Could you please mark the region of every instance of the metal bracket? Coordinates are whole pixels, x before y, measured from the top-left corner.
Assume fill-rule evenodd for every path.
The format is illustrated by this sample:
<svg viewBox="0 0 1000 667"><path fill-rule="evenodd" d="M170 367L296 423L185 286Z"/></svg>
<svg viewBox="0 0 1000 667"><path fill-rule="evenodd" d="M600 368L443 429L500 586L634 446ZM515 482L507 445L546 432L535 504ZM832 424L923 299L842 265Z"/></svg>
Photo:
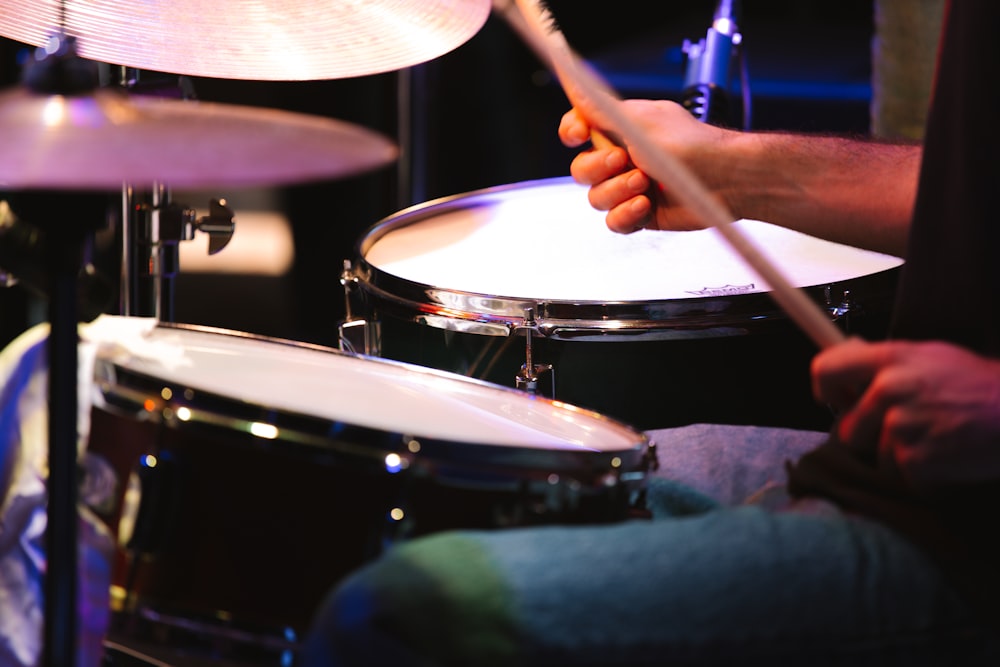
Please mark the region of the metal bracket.
<svg viewBox="0 0 1000 667"><path fill-rule="evenodd" d="M366 319L353 316L352 299L358 280L355 274L350 260L344 260L341 275L340 282L344 289L345 307L345 318L338 327L338 334L339 348L343 351L354 354L375 355L380 354L380 328L377 322L371 322Z"/></svg>
<svg viewBox="0 0 1000 667"><path fill-rule="evenodd" d="M525 332L526 346L525 362L515 377L515 387L532 394L537 393L540 378L545 373L550 373L551 383L551 396L555 396L555 373L552 364L534 364L533 357L532 336L540 331L535 316L535 308L530 306L525 308L524 318L522 324L515 328L515 332L521 330Z"/></svg>

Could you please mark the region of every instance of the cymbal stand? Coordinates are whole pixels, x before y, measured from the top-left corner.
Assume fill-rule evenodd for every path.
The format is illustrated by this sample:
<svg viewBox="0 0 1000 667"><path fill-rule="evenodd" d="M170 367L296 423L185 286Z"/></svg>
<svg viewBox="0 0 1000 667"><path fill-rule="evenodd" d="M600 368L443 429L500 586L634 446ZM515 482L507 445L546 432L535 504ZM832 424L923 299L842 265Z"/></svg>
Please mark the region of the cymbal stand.
<svg viewBox="0 0 1000 667"><path fill-rule="evenodd" d="M426 138L428 134L428 111L426 102L428 95L429 68L434 65L424 64L402 69L396 75L397 119L397 132L400 149L400 156L397 162L397 209L401 210L415 204L426 200L427 192L428 144Z"/></svg>
<svg viewBox="0 0 1000 667"><path fill-rule="evenodd" d="M48 520L46 536L47 569L46 574L45 653L47 665L74 665L76 626L77 483L78 347L77 278L80 272L82 251L88 229L74 221L67 225L57 220L50 229L48 251L50 336L48 343L49 365L49 437Z"/></svg>
<svg viewBox="0 0 1000 667"><path fill-rule="evenodd" d="M172 202L169 191L163 184L155 183L148 193L138 194L129 183L123 186L122 199L122 264L121 313L125 315L151 317L161 322L175 322L175 280L180 270L179 243L193 239L197 230L209 235L209 254L214 254L222 250L231 239L235 230L234 214L224 199L210 199L208 216L198 218L195 210Z"/></svg>
<svg viewBox="0 0 1000 667"><path fill-rule="evenodd" d="M76 663L78 619L77 614L77 586L78 420L79 342L78 338L80 275L88 238L106 222L107 215L94 216L78 215L97 196L104 207L106 194L57 192L28 188L24 194L29 211L26 217L41 229L38 246L42 257L44 292L49 295L48 314L50 329L47 341L48 363L48 432L47 521L45 535L46 566L44 578L43 664L53 667L67 667ZM61 33L52 37L52 42L44 51L36 50L36 59L28 62L24 74L24 84L32 93L51 96L86 94L98 88L99 78L95 64L77 56L74 39ZM165 216L180 237L190 238L195 228L203 228L213 236L209 251L222 249L233 231L231 212L227 224L225 204L217 203L208 219L195 220L193 212ZM157 210L162 210L164 190L158 189ZM163 231L163 215L151 226ZM31 267L20 256L21 269L30 273Z"/></svg>
<svg viewBox="0 0 1000 667"><path fill-rule="evenodd" d="M46 345L48 360L48 491L44 593L43 658L47 666L73 665L76 625L77 484L78 348L77 323L95 318L102 302L83 272L89 242L106 221L106 199L101 195L33 190L14 193L20 213L33 221L22 220L4 204L0 209L0 260L8 277L47 298L50 330ZM70 215L81 218L67 220Z"/></svg>
<svg viewBox="0 0 1000 667"><path fill-rule="evenodd" d="M234 215L223 198L210 200L208 217L197 218L193 209L172 202L169 188L164 183L153 183L148 191L137 191L131 183L124 183L122 191L121 232L121 263L120 314L128 316L152 317L161 322L175 322L175 280L180 270L179 242L193 239L196 229L209 234L209 254L215 254L228 244L235 230ZM187 98L194 96L184 78L165 84L157 80L145 81L137 69L119 68L117 84L131 91L138 91L143 87L149 95Z"/></svg>
<svg viewBox="0 0 1000 667"><path fill-rule="evenodd" d="M46 665L61 666L74 664L77 617L77 547L78 349L77 323L94 317L97 303L84 298L87 284L81 276L89 243L95 233L105 225L107 216L103 214L90 215L91 204L98 204L103 212L107 201L103 195L35 190L16 192L20 212L33 221L18 220L9 210L5 216L2 260L7 271L26 286L47 296L49 331L46 347L48 358L48 433L47 520L45 543L43 658ZM81 219L66 219L72 215Z"/></svg>
<svg viewBox="0 0 1000 667"><path fill-rule="evenodd" d="M154 184L147 196L136 192L131 184L124 184L122 191L121 233L122 237L121 287L122 299L120 311L123 316L153 317L159 321L171 322L174 318L174 294L173 283L179 263L179 251L177 242L163 243L160 234L160 205L168 196L166 188L161 184Z"/></svg>
<svg viewBox="0 0 1000 667"><path fill-rule="evenodd" d="M64 192L32 192L31 202L36 209L28 214L46 235L41 249L49 299L48 312L50 331L47 342L48 362L48 457L46 547L46 568L44 580L45 609L43 635L43 663L55 667L63 667L75 664L77 623L77 560L78 332L78 281L86 240L105 220L63 220L55 207L64 206L62 211L73 210L66 203L77 203ZM73 95L93 90L97 83L96 69L77 56L73 38L60 33L42 56L36 51L37 60L29 61L24 73L24 83L32 92L42 95Z"/></svg>

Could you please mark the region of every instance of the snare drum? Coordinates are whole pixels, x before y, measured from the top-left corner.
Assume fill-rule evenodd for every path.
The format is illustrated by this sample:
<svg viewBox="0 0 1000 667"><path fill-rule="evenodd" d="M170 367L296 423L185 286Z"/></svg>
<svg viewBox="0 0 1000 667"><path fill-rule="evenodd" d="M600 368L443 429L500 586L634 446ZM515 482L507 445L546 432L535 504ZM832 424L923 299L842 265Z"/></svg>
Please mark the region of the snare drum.
<svg viewBox="0 0 1000 667"><path fill-rule="evenodd" d="M563 177L491 188L415 206L379 222L362 237L345 283L351 312L368 325L370 353L512 386L527 355L526 331L531 331L533 364L552 366L550 382L539 383L556 397L647 429L704 421L827 428L831 414L812 401L807 367L815 348L770 297L768 288L714 230L617 234L606 229L603 213L590 208L585 187ZM851 333L873 338L884 336L901 259L825 241L762 222L743 219L735 224L768 255L794 285L802 288Z"/></svg>
<svg viewBox="0 0 1000 667"><path fill-rule="evenodd" d="M292 650L322 597L340 578L399 539L451 528L497 528L544 523L609 522L641 514L646 472L656 459L644 434L597 413L433 369L220 330L160 324L135 337L97 350L88 455L104 458L119 477L117 504L104 515L119 535L124 552L114 574L118 604L115 627L131 638L169 638L173 642Z"/></svg>

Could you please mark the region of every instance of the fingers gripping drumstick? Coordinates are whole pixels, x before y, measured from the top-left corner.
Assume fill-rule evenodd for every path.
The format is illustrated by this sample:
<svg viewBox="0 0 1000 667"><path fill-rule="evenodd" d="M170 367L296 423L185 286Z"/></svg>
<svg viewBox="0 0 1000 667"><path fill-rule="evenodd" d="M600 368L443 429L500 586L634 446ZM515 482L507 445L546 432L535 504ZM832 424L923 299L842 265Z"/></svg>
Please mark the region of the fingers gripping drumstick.
<svg viewBox="0 0 1000 667"><path fill-rule="evenodd" d="M632 154L641 157L649 175L662 184L669 184L671 194L695 214L705 226L715 228L752 269L771 286L773 299L822 350L841 342L846 338L823 310L802 291L792 285L773 263L732 223L735 218L686 167L666 152L658 149L641 128L631 121L613 90L574 53L539 0L518 0L516 9L513 0L494 0L494 7L556 76L571 103L586 116L593 126L604 128L612 136L605 138L598 133L593 136L594 141L612 141L617 144L627 146Z"/></svg>

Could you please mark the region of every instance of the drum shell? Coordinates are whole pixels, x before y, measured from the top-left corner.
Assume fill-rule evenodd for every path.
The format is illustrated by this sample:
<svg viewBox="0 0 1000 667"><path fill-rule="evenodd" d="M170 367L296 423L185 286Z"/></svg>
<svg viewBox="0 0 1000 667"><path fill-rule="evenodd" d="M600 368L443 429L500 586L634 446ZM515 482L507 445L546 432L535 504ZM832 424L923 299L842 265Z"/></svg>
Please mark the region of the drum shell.
<svg viewBox="0 0 1000 667"><path fill-rule="evenodd" d="M612 339L562 340L534 336L532 340L534 362L552 366L552 375L542 374L538 390L541 394L590 409L645 430L697 423L748 424L826 430L832 422L832 413L812 398L809 368L817 347L788 321L749 325L745 330L725 336L690 337L667 340L622 340L620 335ZM378 322L381 357L437 368L512 387L526 356L523 334L506 339L440 329L392 313L377 303L370 304L369 317ZM887 329L889 293L872 304L886 309L872 313L846 331L871 339L881 338ZM487 371L478 359L486 357L493 360Z"/></svg>

